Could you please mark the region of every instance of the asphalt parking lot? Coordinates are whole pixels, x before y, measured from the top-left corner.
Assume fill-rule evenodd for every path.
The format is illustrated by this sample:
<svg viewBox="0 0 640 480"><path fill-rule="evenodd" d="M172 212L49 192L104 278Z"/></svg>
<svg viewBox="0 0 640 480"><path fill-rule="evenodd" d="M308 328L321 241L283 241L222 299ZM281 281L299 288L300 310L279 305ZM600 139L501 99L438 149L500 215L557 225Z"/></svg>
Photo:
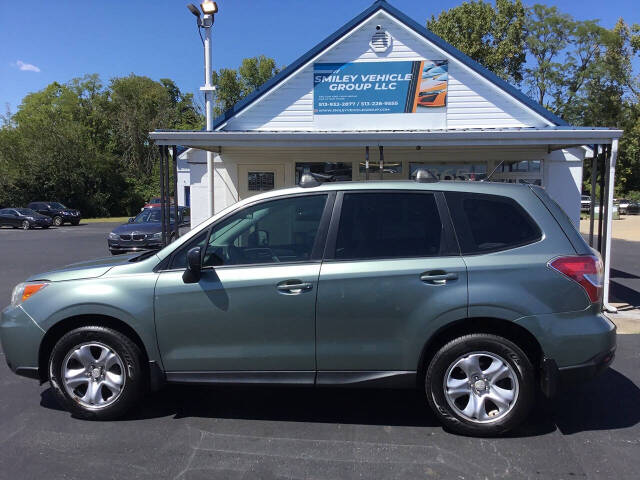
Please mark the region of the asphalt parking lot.
<svg viewBox="0 0 640 480"><path fill-rule="evenodd" d="M74 419L58 407L48 386L11 374L2 358L0 362L0 479L59 478L82 479L165 478L189 479L302 478L326 479L361 478L451 478L636 479L640 470L640 335L619 335L617 358L612 368L597 380L560 395L556 400L540 403L526 424L507 438L479 439L455 436L440 428L418 392L291 388L229 388L171 387L147 397L144 403L124 419L112 422L87 422ZM105 237L114 224L88 224L75 227L28 231L0 229L0 304L7 304L12 286L30 275L76 261L108 255ZM637 278L640 248L614 243L613 267ZM634 278L621 278L621 284L636 294ZM634 255L632 263L621 256Z"/></svg>

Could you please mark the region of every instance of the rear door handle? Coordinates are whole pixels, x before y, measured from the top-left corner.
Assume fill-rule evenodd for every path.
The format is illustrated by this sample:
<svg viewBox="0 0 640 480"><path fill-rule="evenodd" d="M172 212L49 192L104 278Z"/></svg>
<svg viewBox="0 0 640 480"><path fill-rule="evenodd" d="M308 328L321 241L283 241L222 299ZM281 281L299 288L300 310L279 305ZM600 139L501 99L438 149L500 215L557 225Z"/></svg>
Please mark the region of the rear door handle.
<svg viewBox="0 0 640 480"><path fill-rule="evenodd" d="M422 282L434 285L445 285L449 281L457 280L458 276L457 273L435 272L428 272L420 275L420 279Z"/></svg>
<svg viewBox="0 0 640 480"><path fill-rule="evenodd" d="M277 284L276 289L280 292L284 294L299 294L308 291L312 289L313 285L312 283L304 282L297 280L287 280Z"/></svg>

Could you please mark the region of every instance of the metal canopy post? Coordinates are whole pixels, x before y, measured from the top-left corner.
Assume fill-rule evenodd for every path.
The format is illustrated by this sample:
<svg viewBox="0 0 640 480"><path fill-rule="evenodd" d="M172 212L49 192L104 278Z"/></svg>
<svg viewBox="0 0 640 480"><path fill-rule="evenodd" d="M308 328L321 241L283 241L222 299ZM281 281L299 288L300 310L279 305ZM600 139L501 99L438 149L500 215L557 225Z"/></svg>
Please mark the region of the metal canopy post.
<svg viewBox="0 0 640 480"><path fill-rule="evenodd" d="M597 249L602 255L603 229L603 224L605 203L604 201L605 187L605 183L606 151L606 145L603 145L601 157L602 159L602 171L600 175L600 180L599 185L600 189L599 196L599 204L598 227L598 245Z"/></svg>
<svg viewBox="0 0 640 480"><path fill-rule="evenodd" d="M591 181L590 204L589 213L590 211L589 228L589 246L593 248L594 242L594 233L595 211L596 191L598 168L598 160L600 153L601 145L594 145L594 152L591 163Z"/></svg>
<svg viewBox="0 0 640 480"><path fill-rule="evenodd" d="M173 194L174 200L173 207L174 219L173 240L177 239L179 236L178 196L177 167L178 158L177 151L177 146L173 144L172 148L173 166Z"/></svg>
<svg viewBox="0 0 640 480"><path fill-rule="evenodd" d="M610 268L611 246L613 211L613 199L615 179L615 171L618 149L618 138L612 140L609 152L607 164L607 211L605 232L603 260L604 266L603 305L608 312L617 312L616 308L609 304L610 282Z"/></svg>
<svg viewBox="0 0 640 480"><path fill-rule="evenodd" d="M164 173L167 147L163 145L160 148L160 196L161 218L162 238L162 242L163 246L166 245L166 236L165 213L164 203L165 195L165 177Z"/></svg>
<svg viewBox="0 0 640 480"><path fill-rule="evenodd" d="M171 231L170 222L170 185L169 170L170 166L169 155L169 148L167 145L165 148L165 162L164 166L165 168L164 172L165 186L165 195L163 201L163 205L165 225L166 238L164 244L166 247L170 242Z"/></svg>
<svg viewBox="0 0 640 480"><path fill-rule="evenodd" d="M370 169L369 158L369 146L366 146L365 149L365 180L369 181L369 173Z"/></svg>
<svg viewBox="0 0 640 480"><path fill-rule="evenodd" d="M384 160L384 153L383 148L384 148L381 144L379 147L379 156L380 154L379 160L380 180L383 180Z"/></svg>

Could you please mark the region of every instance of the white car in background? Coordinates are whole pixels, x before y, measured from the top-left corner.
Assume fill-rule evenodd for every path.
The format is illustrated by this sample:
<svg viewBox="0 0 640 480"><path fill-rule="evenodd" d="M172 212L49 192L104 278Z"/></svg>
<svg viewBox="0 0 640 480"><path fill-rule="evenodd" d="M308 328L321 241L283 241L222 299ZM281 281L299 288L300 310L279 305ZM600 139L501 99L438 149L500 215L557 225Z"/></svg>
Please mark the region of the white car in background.
<svg viewBox="0 0 640 480"><path fill-rule="evenodd" d="M628 209L630 202L629 200L625 199L620 199L618 202L618 210L619 214L627 214Z"/></svg>

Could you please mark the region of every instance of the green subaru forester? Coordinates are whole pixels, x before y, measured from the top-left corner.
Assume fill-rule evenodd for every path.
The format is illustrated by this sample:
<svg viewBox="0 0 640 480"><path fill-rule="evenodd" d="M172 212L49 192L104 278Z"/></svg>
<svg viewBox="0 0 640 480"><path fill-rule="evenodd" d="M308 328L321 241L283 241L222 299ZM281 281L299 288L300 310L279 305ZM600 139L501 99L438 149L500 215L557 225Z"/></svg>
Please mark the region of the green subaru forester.
<svg viewBox="0 0 640 480"><path fill-rule="evenodd" d="M525 418L539 390L551 397L560 385L593 376L611 364L615 349L615 326L601 313L602 264L557 204L540 187L479 182L437 182L420 174L417 181L318 184L306 175L301 187L273 191L246 199L212 217L161 251L86 262L33 276L15 288L10 305L1 313L0 332L6 360L15 373L49 382L58 398L75 416L91 419L109 419L122 415L150 390L157 390L165 383L202 384L270 384L421 389L435 415L450 429L464 434L495 435L513 428Z"/></svg>

